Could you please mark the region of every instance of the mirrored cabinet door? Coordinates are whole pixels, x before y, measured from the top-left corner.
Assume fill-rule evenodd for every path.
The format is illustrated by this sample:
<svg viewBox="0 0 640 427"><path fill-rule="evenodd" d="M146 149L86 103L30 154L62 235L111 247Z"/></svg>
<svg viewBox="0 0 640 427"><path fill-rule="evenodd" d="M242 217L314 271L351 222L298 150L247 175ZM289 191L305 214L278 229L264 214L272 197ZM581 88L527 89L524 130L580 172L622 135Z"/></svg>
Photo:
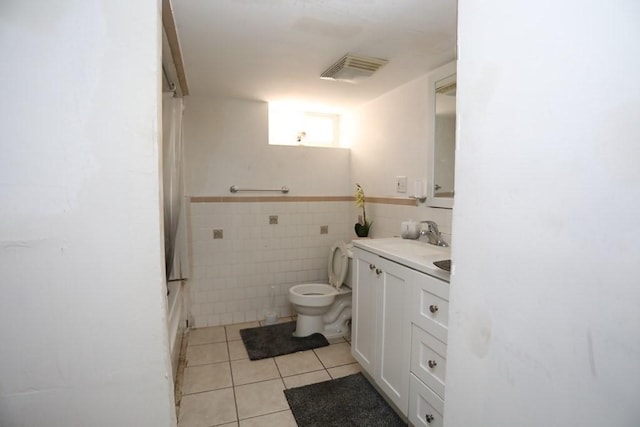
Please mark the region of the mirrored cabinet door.
<svg viewBox="0 0 640 427"><path fill-rule="evenodd" d="M431 94L434 103L433 110L433 126L432 139L430 143L430 179L428 185L428 193L427 202L429 206L437 207L452 208L455 189L455 150L456 128L456 85L455 62L438 69L433 74Z"/></svg>

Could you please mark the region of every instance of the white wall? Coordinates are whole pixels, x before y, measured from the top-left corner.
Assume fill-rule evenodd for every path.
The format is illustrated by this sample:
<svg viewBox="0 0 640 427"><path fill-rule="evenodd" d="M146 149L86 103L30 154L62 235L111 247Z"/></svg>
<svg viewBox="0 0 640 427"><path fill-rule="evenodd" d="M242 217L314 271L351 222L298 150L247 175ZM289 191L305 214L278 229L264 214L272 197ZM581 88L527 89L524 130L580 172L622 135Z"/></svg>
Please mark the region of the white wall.
<svg viewBox="0 0 640 427"><path fill-rule="evenodd" d="M4 1L0 7L0 49L3 53L2 142L0 161L0 275L3 284L0 299L0 426L159 426L176 425L165 315L166 308L160 216L159 167L159 4L154 0L133 2L65 1L53 2Z"/></svg>
<svg viewBox="0 0 640 427"><path fill-rule="evenodd" d="M434 101L431 86L433 82L431 73L397 88L355 110L351 116L354 139L351 148L351 173L353 182L357 182L363 186L366 196L397 197L406 197L414 193L414 181L419 180L426 184L429 171L429 140L433 132L433 121L429 119L434 113ZM367 205L367 218L373 220L372 237L387 237L400 234L400 223L404 220L436 220L447 241L451 232L451 209L441 209L429 208L423 202L414 207L376 204ZM408 193L397 193L395 185L396 176L406 176L408 180ZM351 211L355 222L359 210L354 206Z"/></svg>
<svg viewBox="0 0 640 427"><path fill-rule="evenodd" d="M458 113L459 118L453 258L455 266L451 287L445 418L446 426L637 426L640 412L637 398L640 394L640 280L638 274L640 239L640 143L640 50L640 3L634 0L513 2L496 0L481 2L460 0L459 7Z"/></svg>
<svg viewBox="0 0 640 427"><path fill-rule="evenodd" d="M413 181L418 180L426 180L427 174L428 151L427 142L432 129L427 120L433 113L432 100L429 95L429 79L426 75L394 90L358 108L353 115L354 138L351 149L352 153L351 168L353 177L364 187L366 194L378 196L395 197L410 195L413 190ZM395 176L408 176L409 194L396 193Z"/></svg>
<svg viewBox="0 0 640 427"><path fill-rule="evenodd" d="M189 283L191 302L191 324L197 327L236 323L263 319L271 286L275 286L277 311L280 316L289 316L292 311L287 299L288 289L291 285L307 281L327 280L326 263L330 247L335 241L349 239L347 220L349 208L347 202L256 201L250 202L228 202L190 203L190 218L192 265ZM346 149L268 145L268 106L266 102L191 96L186 101L184 129L187 194L191 196L233 196L229 191L231 184L243 188L278 189L286 184L290 189L289 196L343 196L352 194L349 167L350 152ZM239 193L234 196L281 196L281 193ZM223 229L223 239L213 240L213 229ZM269 225L269 215L279 215L279 225ZM320 225L330 226L328 234L320 235Z"/></svg>
<svg viewBox="0 0 640 427"><path fill-rule="evenodd" d="M308 147L268 146L268 104L264 102L191 96L186 101L184 129L185 145L187 194L193 196L230 196L229 187L233 185L246 188L281 188L284 184L290 188L290 195L339 195L352 194L349 178L349 150L343 149Z"/></svg>

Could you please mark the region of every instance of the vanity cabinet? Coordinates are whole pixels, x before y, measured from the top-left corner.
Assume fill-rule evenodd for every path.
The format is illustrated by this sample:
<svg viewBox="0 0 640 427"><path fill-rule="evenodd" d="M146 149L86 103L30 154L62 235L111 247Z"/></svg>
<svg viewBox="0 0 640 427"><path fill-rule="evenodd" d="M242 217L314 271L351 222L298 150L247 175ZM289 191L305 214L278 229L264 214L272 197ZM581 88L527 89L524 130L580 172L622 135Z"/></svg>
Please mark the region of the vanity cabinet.
<svg viewBox="0 0 640 427"><path fill-rule="evenodd" d="M354 357L374 380L378 386L403 414L407 414L408 400L410 340L410 331L406 326L409 321L409 316L406 309L407 303L407 290L411 282L417 280L420 273L358 248L354 248L354 293L352 311L352 353Z"/></svg>
<svg viewBox="0 0 640 427"><path fill-rule="evenodd" d="M353 269L352 354L378 387L403 415L415 426L441 426L443 417L448 319L448 283L444 281L359 247L354 247Z"/></svg>

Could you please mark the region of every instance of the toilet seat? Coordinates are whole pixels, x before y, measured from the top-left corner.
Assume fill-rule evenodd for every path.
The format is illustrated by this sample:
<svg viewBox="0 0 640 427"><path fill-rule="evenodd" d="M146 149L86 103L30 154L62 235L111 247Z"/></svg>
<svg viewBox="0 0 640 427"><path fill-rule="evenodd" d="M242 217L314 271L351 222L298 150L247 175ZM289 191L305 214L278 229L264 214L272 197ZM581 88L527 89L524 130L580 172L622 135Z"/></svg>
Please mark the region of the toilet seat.
<svg viewBox="0 0 640 427"><path fill-rule="evenodd" d="M339 290L343 284L347 273L349 256L347 246L343 241L341 241L332 246L330 255L328 261L328 268L329 284Z"/></svg>
<svg viewBox="0 0 640 427"><path fill-rule="evenodd" d="M321 307L330 305L333 301L336 295L347 293L349 289L345 291L341 288L343 284L348 270L349 256L349 250L347 245L342 241L332 245L328 262L328 266L329 284L324 283L308 283L292 286L289 291L289 299L293 304L311 307Z"/></svg>

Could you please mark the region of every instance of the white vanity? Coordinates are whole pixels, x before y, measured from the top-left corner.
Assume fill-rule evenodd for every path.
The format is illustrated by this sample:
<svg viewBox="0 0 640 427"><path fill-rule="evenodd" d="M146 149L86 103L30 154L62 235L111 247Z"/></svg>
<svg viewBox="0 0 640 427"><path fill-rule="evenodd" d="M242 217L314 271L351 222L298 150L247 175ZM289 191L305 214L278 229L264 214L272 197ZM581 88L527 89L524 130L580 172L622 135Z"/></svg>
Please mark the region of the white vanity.
<svg viewBox="0 0 640 427"><path fill-rule="evenodd" d="M443 417L448 313L449 273L433 265L434 261L450 259L449 248L443 248L412 240L389 238L385 239L363 239L354 241L352 271L353 277L352 354L370 378L403 415L415 426L441 426Z"/></svg>

